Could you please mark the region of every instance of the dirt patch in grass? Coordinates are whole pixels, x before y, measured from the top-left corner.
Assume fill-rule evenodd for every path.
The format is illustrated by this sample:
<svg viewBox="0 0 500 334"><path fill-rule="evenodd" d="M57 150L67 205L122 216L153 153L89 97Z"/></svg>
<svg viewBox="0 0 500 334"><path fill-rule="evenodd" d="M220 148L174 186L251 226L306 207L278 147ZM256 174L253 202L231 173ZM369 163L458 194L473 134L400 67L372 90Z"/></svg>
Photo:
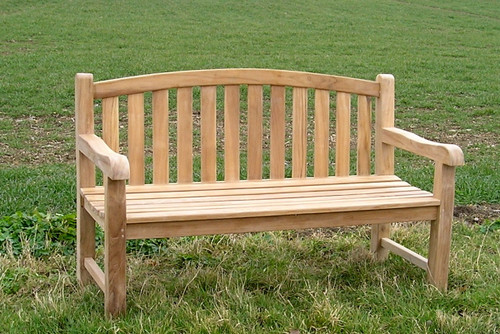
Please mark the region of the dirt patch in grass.
<svg viewBox="0 0 500 334"><path fill-rule="evenodd" d="M0 134L0 165L10 166L23 165L35 165L47 163L57 163L72 162L74 159L74 119L68 116L55 115L51 116L37 117L33 116L18 118L4 117L0 118L1 129Z"/></svg>
<svg viewBox="0 0 500 334"><path fill-rule="evenodd" d="M74 162L74 117L69 115L55 115L39 117L33 116L19 118L5 117L0 117L0 165L34 165L48 163ZM497 133L491 132L477 131L477 123L471 128L464 128L446 121L433 127L428 127L417 122L399 125L403 128L421 135L428 139L446 143L457 144L465 151L467 160L471 162L481 157L488 156L495 160L500 151L500 143ZM223 150L223 126L222 119L218 119L217 128L219 141L217 150ZM241 130L241 149L246 151L246 132L247 128L244 119L242 119ZM193 111L193 117L194 128L199 129L200 117L199 112ZM330 130L331 134L330 145L334 147L335 130L333 123ZM194 146L194 152L199 152L200 139L195 137L193 141ZM263 142L265 151L269 144L268 131L266 129ZM170 148L171 154L175 154L175 138L170 138ZM175 133L175 120L171 118L170 123L171 133ZM126 112L120 120L120 126L126 127ZM356 140L354 130L351 148L356 149ZM126 140L121 142L123 153L126 153ZM287 133L291 133L291 123L287 122ZM481 119L478 123L488 122L489 117ZM312 143L314 135L310 132L308 136ZM99 113L96 117L96 123L100 122ZM145 127L152 126L149 119ZM290 145L291 138L287 138L287 145ZM265 127L269 126L269 122L265 122ZM312 132L312 127L307 128ZM172 111L173 116L176 111ZM145 142L149 144L150 140Z"/></svg>
<svg viewBox="0 0 500 334"><path fill-rule="evenodd" d="M482 224L488 221L500 219L500 204L486 204L482 205L466 205L456 206L454 210L454 218L463 221L469 224Z"/></svg>
<svg viewBox="0 0 500 334"><path fill-rule="evenodd" d="M483 149L489 150L492 152L484 152L487 154L498 154L499 148L500 148L499 143L498 134L490 132L481 132L470 129L452 128L452 127L445 130L436 132L432 132L427 129L424 132L426 138L438 141L439 142L459 145L465 153L474 154L479 153L479 151Z"/></svg>

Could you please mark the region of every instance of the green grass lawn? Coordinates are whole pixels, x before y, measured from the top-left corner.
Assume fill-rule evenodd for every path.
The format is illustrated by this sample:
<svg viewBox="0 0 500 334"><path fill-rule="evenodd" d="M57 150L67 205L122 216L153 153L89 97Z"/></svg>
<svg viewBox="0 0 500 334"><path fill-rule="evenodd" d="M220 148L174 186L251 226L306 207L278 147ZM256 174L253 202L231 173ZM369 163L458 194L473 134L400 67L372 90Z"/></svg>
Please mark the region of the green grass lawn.
<svg viewBox="0 0 500 334"><path fill-rule="evenodd" d="M74 257L57 254L36 259L27 252L20 258L3 251L0 255L0 332L93 332L286 333L294 329L306 332L494 333L500 331L499 230L485 228L499 219L500 187L500 7L496 1L453 0L444 3L426 0L404 1L334 1L322 0L306 2L276 1L118 1L4 1L0 2L0 217L22 212L74 213L75 209L74 150L74 75L78 72L93 72L96 80L163 71L236 67L260 67L309 71L372 79L379 73L392 73L396 79L396 125L433 139L462 146L467 164L457 170L456 202L468 215L458 217L454 234L449 293L441 294L425 283L424 274L394 256L382 265L372 262L366 250L368 246L367 228L300 233L286 232L217 237L185 238L165 241L157 252L132 251L129 261L129 314L115 321L103 319L102 296L96 288L81 289L76 285ZM397 152L398 175L421 187L428 188L432 179L432 167L402 152ZM396 237L425 254L427 228L419 224L395 230Z"/></svg>

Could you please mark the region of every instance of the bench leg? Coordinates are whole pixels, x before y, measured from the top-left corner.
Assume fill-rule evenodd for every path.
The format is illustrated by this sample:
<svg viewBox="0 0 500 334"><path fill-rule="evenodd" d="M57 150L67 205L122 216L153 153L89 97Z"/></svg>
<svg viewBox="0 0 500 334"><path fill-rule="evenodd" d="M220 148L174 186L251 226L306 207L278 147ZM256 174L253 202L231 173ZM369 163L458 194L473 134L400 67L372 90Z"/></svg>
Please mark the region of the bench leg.
<svg viewBox="0 0 500 334"><path fill-rule="evenodd" d="M77 279L82 285L86 285L94 281L91 276L85 268L84 259L87 257L95 258L95 222L89 213L82 207L78 204L77 221L77 243L76 247L77 257ZM79 201L79 203L83 203L83 201Z"/></svg>
<svg viewBox="0 0 500 334"><path fill-rule="evenodd" d="M441 200L441 204L439 208L438 219L431 222L430 241L429 245L428 268L428 281L442 291L446 291L448 282L449 260L453 212L454 206L455 178L455 167L439 164L436 165L434 184L434 196Z"/></svg>
<svg viewBox="0 0 500 334"><path fill-rule="evenodd" d="M381 242L382 238L390 238L390 230L391 224L389 223L384 224L372 225L371 232L371 251L374 255L377 260L382 261L387 259L389 251L381 246Z"/></svg>
<svg viewBox="0 0 500 334"><path fill-rule="evenodd" d="M115 316L126 312L126 237L125 235L126 221L125 192L125 181L114 181L106 178L105 185L105 257L104 261L105 271L105 313L111 316Z"/></svg>

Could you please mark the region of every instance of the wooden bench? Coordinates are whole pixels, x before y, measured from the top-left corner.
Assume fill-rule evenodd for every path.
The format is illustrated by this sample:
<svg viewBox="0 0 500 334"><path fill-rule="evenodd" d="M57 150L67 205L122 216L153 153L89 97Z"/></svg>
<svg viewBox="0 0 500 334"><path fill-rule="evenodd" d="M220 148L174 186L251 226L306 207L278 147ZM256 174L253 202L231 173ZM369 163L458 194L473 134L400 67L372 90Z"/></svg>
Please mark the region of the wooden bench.
<svg viewBox="0 0 500 334"><path fill-rule="evenodd" d="M76 74L77 206L78 210L77 271L79 281L84 284L95 281L104 293L106 313L115 315L126 311L126 239L154 238L343 226L366 224L372 225L371 249L377 259L382 260L392 251L427 271L430 282L442 290L447 289L447 282L454 194L455 167L464 164L462 150L455 145L439 144L394 127L394 77L382 73L373 81L301 72L259 69L222 69L163 73L94 82L92 74ZM432 159L435 164L433 193L412 186L394 175L394 147ZM431 221L428 259L389 239L390 223L399 221ZM103 228L105 237L104 272L95 259L95 221ZM103 186L96 185L96 165L103 175Z"/></svg>

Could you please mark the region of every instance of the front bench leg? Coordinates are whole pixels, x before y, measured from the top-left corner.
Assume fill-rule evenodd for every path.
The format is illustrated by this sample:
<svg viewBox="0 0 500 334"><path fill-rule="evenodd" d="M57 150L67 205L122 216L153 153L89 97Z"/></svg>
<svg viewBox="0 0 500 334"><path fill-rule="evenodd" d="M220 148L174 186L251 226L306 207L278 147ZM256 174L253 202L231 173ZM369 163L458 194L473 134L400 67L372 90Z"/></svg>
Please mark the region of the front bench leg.
<svg viewBox="0 0 500 334"><path fill-rule="evenodd" d="M446 291L448 282L449 263L449 259L451 240L451 234L454 205L455 181L455 167L436 162L434 182L434 196L441 200L437 219L431 222L428 262L428 279L430 283L436 286L439 290Z"/></svg>
<svg viewBox="0 0 500 334"><path fill-rule="evenodd" d="M125 181L121 180L117 181L106 178L105 183L105 257L104 265L105 267L105 311L107 315L115 316L126 312L126 237L125 233L126 229L126 211L125 188Z"/></svg>

